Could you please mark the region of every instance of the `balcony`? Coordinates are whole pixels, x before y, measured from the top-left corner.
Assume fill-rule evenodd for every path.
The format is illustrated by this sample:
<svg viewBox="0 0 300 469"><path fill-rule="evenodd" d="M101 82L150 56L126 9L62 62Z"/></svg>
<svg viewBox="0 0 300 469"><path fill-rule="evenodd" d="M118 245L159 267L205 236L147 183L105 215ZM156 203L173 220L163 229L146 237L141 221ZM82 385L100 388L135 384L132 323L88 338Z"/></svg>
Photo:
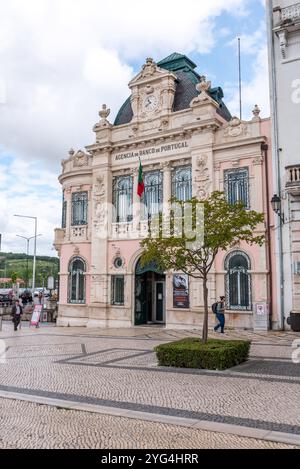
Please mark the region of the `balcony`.
<svg viewBox="0 0 300 469"><path fill-rule="evenodd" d="M62 244L65 240L65 229L60 228L56 228L55 230L55 234L54 245L58 245Z"/></svg>
<svg viewBox="0 0 300 469"><path fill-rule="evenodd" d="M72 226L71 229L70 237L72 242L79 242L86 241L88 240L88 236L87 225L82 225L78 226Z"/></svg>
<svg viewBox="0 0 300 469"><path fill-rule="evenodd" d="M287 23L291 22L300 21L300 3L298 3L281 9L281 22L283 23Z"/></svg>
<svg viewBox="0 0 300 469"><path fill-rule="evenodd" d="M287 173L286 176L286 187L288 191L294 194L300 194L300 165L294 165L286 168Z"/></svg>

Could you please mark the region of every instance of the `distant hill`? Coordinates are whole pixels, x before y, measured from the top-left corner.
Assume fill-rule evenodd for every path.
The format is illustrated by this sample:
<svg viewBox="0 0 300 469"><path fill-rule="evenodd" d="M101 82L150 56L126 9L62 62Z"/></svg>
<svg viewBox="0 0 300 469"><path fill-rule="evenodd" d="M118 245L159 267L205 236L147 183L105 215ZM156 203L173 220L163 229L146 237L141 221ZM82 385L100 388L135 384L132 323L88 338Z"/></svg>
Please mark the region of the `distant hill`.
<svg viewBox="0 0 300 469"><path fill-rule="evenodd" d="M32 277L33 261L33 256L28 256L22 253L8 253L0 252L0 278L6 278L11 277L12 274L16 273L18 277L22 279L26 282L27 268L27 258L28 260L28 275L29 281ZM47 278L50 276L57 278L59 269L59 260L57 257L43 256L36 256L36 286L42 286L47 284Z"/></svg>

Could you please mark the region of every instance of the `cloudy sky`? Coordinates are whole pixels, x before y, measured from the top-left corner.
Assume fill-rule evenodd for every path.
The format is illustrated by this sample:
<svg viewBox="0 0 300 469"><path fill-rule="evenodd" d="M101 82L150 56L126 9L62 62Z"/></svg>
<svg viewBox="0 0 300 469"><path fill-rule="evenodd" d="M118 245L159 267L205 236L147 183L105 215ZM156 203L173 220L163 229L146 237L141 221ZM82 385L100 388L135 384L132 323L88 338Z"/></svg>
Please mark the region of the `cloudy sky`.
<svg viewBox="0 0 300 469"><path fill-rule="evenodd" d="M38 239L38 254L57 255L52 248L54 227L59 227L61 216L61 193L57 178L60 171L60 162L67 154L70 147L78 149L93 142L92 127L98 119L98 111L104 102L111 108L111 121L128 95L128 82L139 71L148 55L158 61L175 51L188 55L198 66L198 72L207 76L214 86L223 86L225 101L233 114L238 114L237 73L237 36L242 38L244 118L250 118L253 104L259 104L263 116L269 116L267 61L264 0L180 0L126 0L102 0L0 0L0 232L2 236L2 251L25 252L25 243L15 235L33 236L33 221L14 218L16 213L38 217L38 232L44 235Z"/></svg>

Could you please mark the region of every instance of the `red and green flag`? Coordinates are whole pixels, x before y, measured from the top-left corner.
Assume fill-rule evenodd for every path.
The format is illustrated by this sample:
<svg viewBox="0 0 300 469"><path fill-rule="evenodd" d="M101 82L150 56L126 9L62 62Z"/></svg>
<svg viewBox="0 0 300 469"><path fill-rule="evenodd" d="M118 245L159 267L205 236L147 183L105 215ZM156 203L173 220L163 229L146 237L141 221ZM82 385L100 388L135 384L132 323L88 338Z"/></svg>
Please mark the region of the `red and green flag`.
<svg viewBox="0 0 300 469"><path fill-rule="evenodd" d="M139 160L139 165L138 180L138 184L137 193L139 197L141 197L144 191L145 187L143 179L143 170L141 162L141 160Z"/></svg>

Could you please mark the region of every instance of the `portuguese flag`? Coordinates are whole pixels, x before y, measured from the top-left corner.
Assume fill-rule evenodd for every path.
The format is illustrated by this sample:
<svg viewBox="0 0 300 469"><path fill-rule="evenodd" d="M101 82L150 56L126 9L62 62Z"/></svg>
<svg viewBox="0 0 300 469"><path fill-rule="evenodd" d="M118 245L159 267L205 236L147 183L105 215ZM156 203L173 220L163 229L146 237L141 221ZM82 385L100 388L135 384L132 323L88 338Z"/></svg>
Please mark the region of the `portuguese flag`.
<svg viewBox="0 0 300 469"><path fill-rule="evenodd" d="M138 184L137 193L139 197L141 197L143 193L145 188L143 178L143 170L141 162L141 160L139 160L139 167L138 180Z"/></svg>

